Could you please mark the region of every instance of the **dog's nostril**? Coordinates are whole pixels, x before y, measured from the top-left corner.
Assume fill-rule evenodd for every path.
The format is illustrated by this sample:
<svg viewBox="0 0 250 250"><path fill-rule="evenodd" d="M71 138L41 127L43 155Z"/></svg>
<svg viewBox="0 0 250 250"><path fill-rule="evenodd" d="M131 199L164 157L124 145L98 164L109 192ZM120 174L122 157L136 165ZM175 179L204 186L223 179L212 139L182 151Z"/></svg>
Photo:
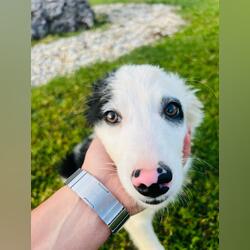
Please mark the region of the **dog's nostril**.
<svg viewBox="0 0 250 250"><path fill-rule="evenodd" d="M139 177L140 173L140 170L139 169L134 172L134 177L137 177L135 178Z"/></svg>
<svg viewBox="0 0 250 250"><path fill-rule="evenodd" d="M168 183L172 180L173 177L171 169L166 165L162 162L159 162L160 167L157 168L157 171L159 174L157 183L161 184Z"/></svg>
<svg viewBox="0 0 250 250"><path fill-rule="evenodd" d="M163 169L159 167L158 169L157 167L157 171L159 174L163 172Z"/></svg>
<svg viewBox="0 0 250 250"><path fill-rule="evenodd" d="M160 184L169 183L172 179L172 172L170 171L166 171L168 172L159 175L157 183Z"/></svg>

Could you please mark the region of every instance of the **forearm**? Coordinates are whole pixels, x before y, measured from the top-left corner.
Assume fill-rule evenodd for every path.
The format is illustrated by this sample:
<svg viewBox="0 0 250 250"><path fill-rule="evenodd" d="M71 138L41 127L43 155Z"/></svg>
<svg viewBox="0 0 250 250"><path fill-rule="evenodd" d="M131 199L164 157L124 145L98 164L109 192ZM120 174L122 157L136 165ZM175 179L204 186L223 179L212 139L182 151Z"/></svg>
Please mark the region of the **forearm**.
<svg viewBox="0 0 250 250"><path fill-rule="evenodd" d="M66 250L75 249L79 250L83 249L91 250L98 249L108 238L110 234L110 230L106 224L100 219L96 212L89 207L78 195L66 186L58 191L46 201L44 202L32 212L32 221L31 225L32 235L32 250ZM101 143L98 139L94 139L89 148L84 160L83 168L100 181L103 185L107 187L110 191L123 205L131 215L135 214L141 210L133 199L126 193L121 184L116 171L109 156L106 153Z"/></svg>
<svg viewBox="0 0 250 250"><path fill-rule="evenodd" d="M59 250L68 249L89 249L87 250L97 249L106 241L110 234L110 230L92 209L86 204L73 192L68 187L64 187L59 190L51 197L32 212L31 228L32 232L32 249L54 249L52 250L61 249Z"/></svg>

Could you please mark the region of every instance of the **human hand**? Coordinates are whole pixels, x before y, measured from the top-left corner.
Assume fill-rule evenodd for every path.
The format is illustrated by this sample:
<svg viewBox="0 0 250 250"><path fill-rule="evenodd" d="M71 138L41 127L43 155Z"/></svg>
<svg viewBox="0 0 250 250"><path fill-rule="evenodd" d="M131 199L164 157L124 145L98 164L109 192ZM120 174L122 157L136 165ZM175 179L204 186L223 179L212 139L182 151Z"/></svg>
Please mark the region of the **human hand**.
<svg viewBox="0 0 250 250"><path fill-rule="evenodd" d="M107 153L102 143L98 138L94 138L90 145L90 146L86 154L84 162L82 168L89 172L94 176L111 191L114 196L123 204L131 215L135 214L141 211L142 209L126 192L123 187L119 179L116 168L112 160Z"/></svg>

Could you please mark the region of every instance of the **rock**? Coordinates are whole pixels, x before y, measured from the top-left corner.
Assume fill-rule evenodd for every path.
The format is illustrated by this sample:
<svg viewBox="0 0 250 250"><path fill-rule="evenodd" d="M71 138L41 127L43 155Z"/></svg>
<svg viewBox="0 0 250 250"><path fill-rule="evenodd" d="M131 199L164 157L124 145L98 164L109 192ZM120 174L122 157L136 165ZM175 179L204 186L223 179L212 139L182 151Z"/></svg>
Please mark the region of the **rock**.
<svg viewBox="0 0 250 250"><path fill-rule="evenodd" d="M31 7L31 31L32 39L39 39L44 37L49 34L58 34L66 32L71 32L79 30L81 28L91 28L94 24L94 13L86 0L32 0Z"/></svg>

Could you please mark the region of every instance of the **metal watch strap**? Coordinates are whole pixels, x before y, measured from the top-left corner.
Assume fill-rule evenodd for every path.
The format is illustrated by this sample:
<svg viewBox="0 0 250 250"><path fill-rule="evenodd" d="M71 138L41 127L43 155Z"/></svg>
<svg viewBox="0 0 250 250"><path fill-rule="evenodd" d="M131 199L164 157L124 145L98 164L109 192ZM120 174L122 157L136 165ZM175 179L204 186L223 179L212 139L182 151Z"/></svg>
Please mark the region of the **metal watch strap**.
<svg viewBox="0 0 250 250"><path fill-rule="evenodd" d="M67 185L76 193L77 193L79 197L91 207L92 207L99 216L110 229L112 233L117 232L127 220L129 218L129 214L123 206L112 194L107 188L94 177L86 171L79 168L75 173L70 176L65 183Z"/></svg>

